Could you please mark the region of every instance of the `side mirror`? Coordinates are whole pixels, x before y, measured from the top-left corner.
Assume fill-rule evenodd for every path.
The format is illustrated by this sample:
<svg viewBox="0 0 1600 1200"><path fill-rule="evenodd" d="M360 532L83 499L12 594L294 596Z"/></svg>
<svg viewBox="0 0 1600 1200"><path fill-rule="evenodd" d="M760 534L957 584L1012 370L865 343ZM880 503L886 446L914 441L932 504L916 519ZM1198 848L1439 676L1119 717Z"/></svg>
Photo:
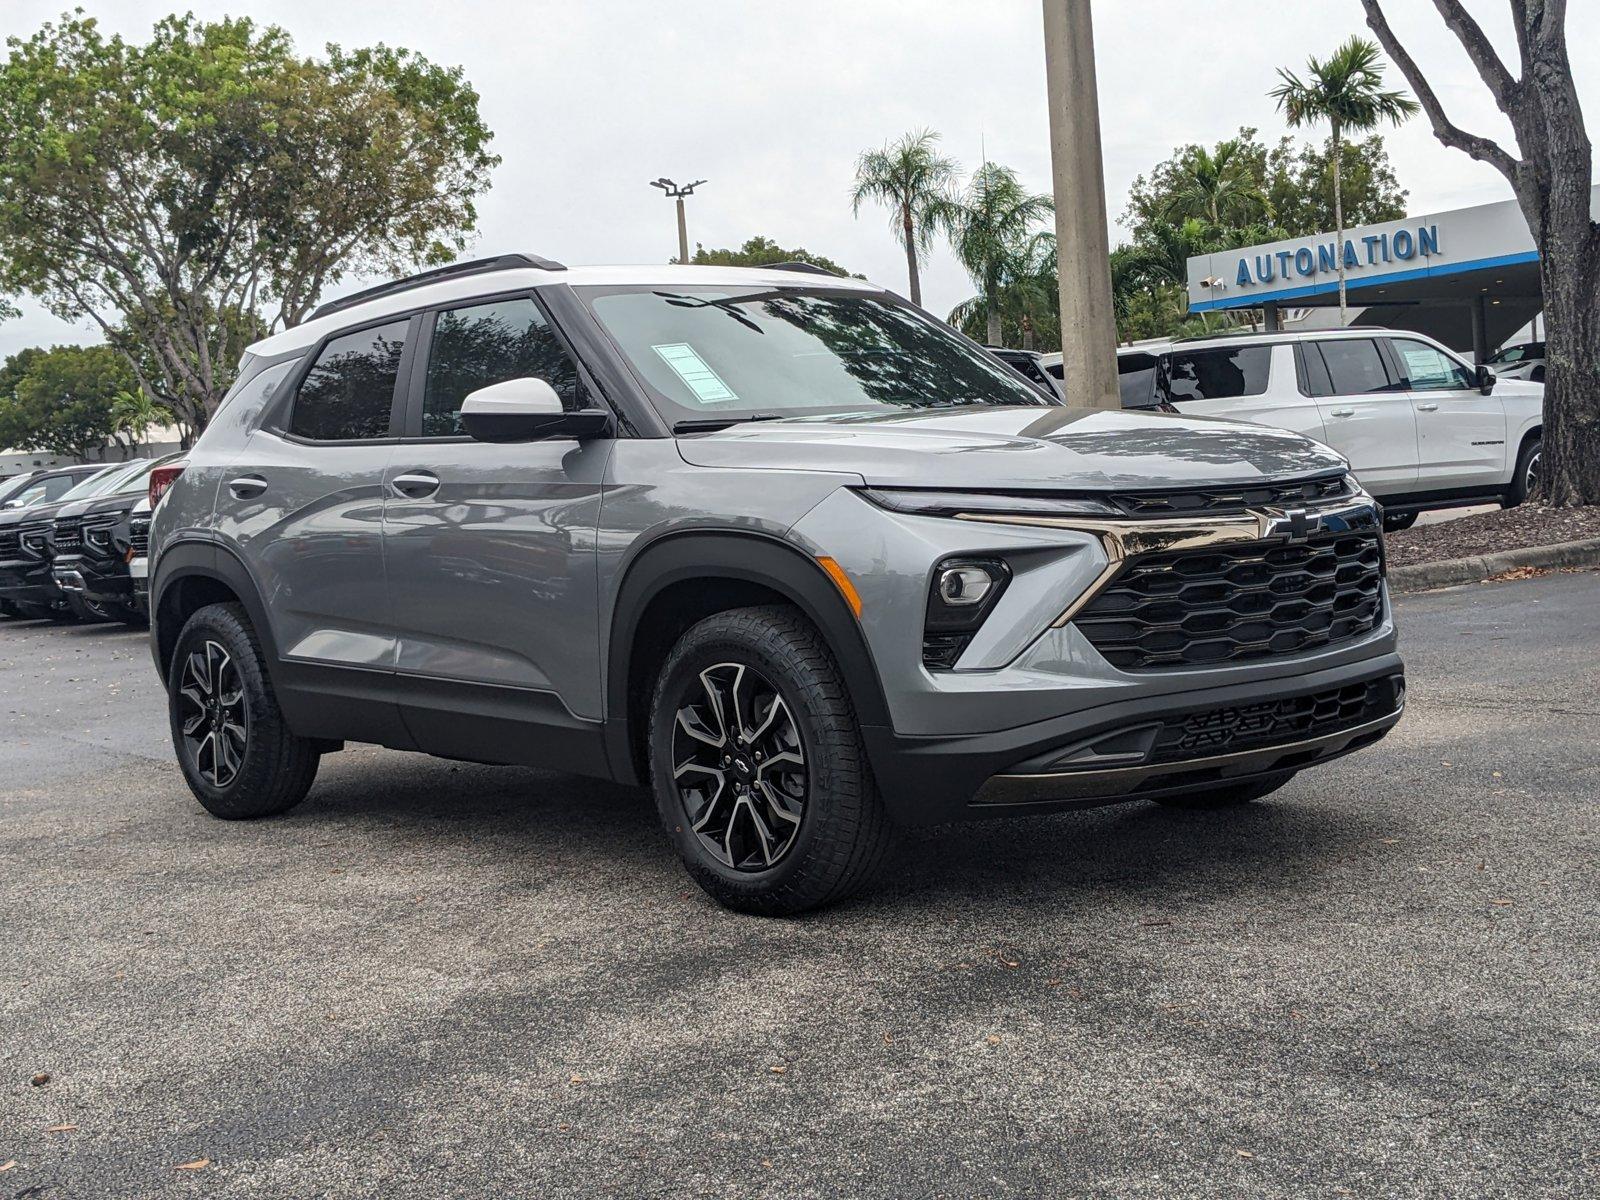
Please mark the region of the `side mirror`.
<svg viewBox="0 0 1600 1200"><path fill-rule="evenodd" d="M1476 369L1476 379L1478 388L1482 394L1487 395L1493 392L1498 377L1489 367L1479 364Z"/></svg>
<svg viewBox="0 0 1600 1200"><path fill-rule="evenodd" d="M541 378L523 377L503 381L474 391L465 397L461 411L462 424L470 437L483 442L500 443L530 441L566 437L582 439L602 435L610 426L610 413L600 409L566 410L552 386Z"/></svg>

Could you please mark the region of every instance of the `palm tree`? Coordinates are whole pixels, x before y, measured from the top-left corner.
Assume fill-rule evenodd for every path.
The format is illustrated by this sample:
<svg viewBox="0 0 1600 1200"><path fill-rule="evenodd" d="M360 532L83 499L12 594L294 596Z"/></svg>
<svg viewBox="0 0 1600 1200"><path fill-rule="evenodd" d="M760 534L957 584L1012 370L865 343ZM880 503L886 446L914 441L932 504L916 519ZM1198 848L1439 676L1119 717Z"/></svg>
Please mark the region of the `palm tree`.
<svg viewBox="0 0 1600 1200"><path fill-rule="evenodd" d="M1270 92L1293 128L1327 120L1330 125L1334 188L1340 324L1347 324L1346 286L1341 169L1341 135L1346 131L1370 132L1384 119L1397 126L1420 109L1418 104L1402 91L1383 91L1380 48L1372 41L1353 36L1322 63L1311 57L1307 65L1309 80L1303 81L1287 69L1278 69L1283 82Z"/></svg>
<svg viewBox="0 0 1600 1200"><path fill-rule="evenodd" d="M867 150L858 157L851 209L857 216L863 203L870 200L890 209L891 224L902 243L906 254L911 301L921 306L919 266L925 260L934 227L951 196L959 170L957 163L936 153L939 133L926 129L908 133L877 150Z"/></svg>
<svg viewBox="0 0 1600 1200"><path fill-rule="evenodd" d="M1174 222L1193 217L1208 219L1212 226L1243 225L1267 212L1268 202L1246 159L1243 144L1236 138L1218 143L1214 153L1196 145L1181 161L1173 181L1173 190L1167 202L1165 216Z"/></svg>
<svg viewBox="0 0 1600 1200"><path fill-rule="evenodd" d="M110 413L116 434L126 438L128 453L143 445L146 434L151 426L166 423L172 419L172 415L165 405L151 397L146 391L141 388L119 393L110 406Z"/></svg>
<svg viewBox="0 0 1600 1200"><path fill-rule="evenodd" d="M1002 334L1003 291L1009 278L1027 273L1029 261L1036 260L1041 232L1034 227L1055 210L1052 196L1027 192L1011 169L986 162L973 175L961 197L948 203L938 215L939 223L949 231L953 252L979 288L973 303L981 303L986 317L986 336L988 343L999 346Z"/></svg>

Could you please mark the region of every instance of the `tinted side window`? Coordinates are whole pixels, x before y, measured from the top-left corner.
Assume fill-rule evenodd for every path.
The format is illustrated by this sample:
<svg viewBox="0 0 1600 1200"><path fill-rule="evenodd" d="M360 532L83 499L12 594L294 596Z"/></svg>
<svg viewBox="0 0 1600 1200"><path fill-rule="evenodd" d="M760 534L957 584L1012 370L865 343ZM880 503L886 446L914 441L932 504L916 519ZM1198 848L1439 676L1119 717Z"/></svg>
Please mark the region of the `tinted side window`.
<svg viewBox="0 0 1600 1200"><path fill-rule="evenodd" d="M1269 380L1271 348L1267 346L1242 347L1173 352L1167 356L1169 397L1176 402L1225 399L1257 395L1265 393Z"/></svg>
<svg viewBox="0 0 1600 1200"><path fill-rule="evenodd" d="M1118 357L1119 388L1122 406L1126 408L1157 408L1160 402L1155 393L1155 379L1158 360L1151 354L1125 354Z"/></svg>
<svg viewBox="0 0 1600 1200"><path fill-rule="evenodd" d="M1330 379L1331 395L1357 395L1386 392L1394 388L1395 382L1390 376L1376 342L1369 339L1332 339L1307 345L1308 354L1313 350L1320 353Z"/></svg>
<svg viewBox="0 0 1600 1200"><path fill-rule="evenodd" d="M1476 388L1475 380L1462 366L1433 346L1407 339L1392 339L1391 343L1405 376L1404 384L1411 390L1459 390Z"/></svg>
<svg viewBox="0 0 1600 1200"><path fill-rule="evenodd" d="M402 320L333 338L324 347L297 391L288 432L310 440L331 441L389 437L392 401L408 323Z"/></svg>
<svg viewBox="0 0 1600 1200"><path fill-rule="evenodd" d="M532 300L521 298L441 312L437 314L429 355L423 399L422 435L430 437L460 435L459 411L466 395L477 389L514 378L535 377L552 385L568 411L583 407L578 370Z"/></svg>
<svg viewBox="0 0 1600 1200"><path fill-rule="evenodd" d="M52 501L60 497L70 490L86 476L59 476L50 478L43 481L42 498L46 501Z"/></svg>

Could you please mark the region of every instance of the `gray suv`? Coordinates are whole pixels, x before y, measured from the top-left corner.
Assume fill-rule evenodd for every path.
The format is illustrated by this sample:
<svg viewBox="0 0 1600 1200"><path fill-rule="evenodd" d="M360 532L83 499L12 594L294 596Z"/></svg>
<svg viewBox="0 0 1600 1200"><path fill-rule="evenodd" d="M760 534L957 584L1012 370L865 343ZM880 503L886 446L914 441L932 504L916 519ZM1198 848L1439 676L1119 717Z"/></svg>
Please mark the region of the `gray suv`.
<svg viewBox="0 0 1600 1200"><path fill-rule="evenodd" d="M210 812L233 819L278 814L304 798L322 756L350 740L486 763L533 764L652 787L667 836L697 882L723 904L757 913L792 913L844 897L868 880L898 826L1148 799L1188 807L1224 807L1263 797L1303 769L1377 741L1400 719L1405 687L1385 585L1378 510L1330 449L1289 431L1200 418L1064 407L947 326L871 284L796 269L578 268L513 254L426 273L325 305L307 322L252 346L234 387L183 465L153 473L150 584L153 654L169 691L172 738L189 787Z"/></svg>

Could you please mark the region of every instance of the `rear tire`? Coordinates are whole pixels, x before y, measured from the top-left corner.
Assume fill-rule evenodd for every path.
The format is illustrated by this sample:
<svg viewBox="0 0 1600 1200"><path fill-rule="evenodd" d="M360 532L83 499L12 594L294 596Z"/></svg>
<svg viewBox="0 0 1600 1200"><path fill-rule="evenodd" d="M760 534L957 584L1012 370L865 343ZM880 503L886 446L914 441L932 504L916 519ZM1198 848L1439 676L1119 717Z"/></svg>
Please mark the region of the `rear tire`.
<svg viewBox="0 0 1600 1200"><path fill-rule="evenodd" d="M243 607L236 603L203 607L189 618L179 635L168 674L169 717L174 747L187 784L208 812L225 819L252 819L280 814L299 803L310 788L320 763L317 743L291 733L279 709L259 643Z"/></svg>
<svg viewBox="0 0 1600 1200"><path fill-rule="evenodd" d="M1507 507L1519 505L1525 502L1537 489L1541 459L1542 437L1534 436L1525 442L1519 453L1508 499Z"/></svg>
<svg viewBox="0 0 1600 1200"><path fill-rule="evenodd" d="M1284 772L1251 782L1220 787L1211 790L1154 798L1156 803L1166 807L1193 810L1217 810L1236 807L1258 800L1281 788L1294 777L1295 771Z"/></svg>
<svg viewBox="0 0 1600 1200"><path fill-rule="evenodd" d="M891 827L868 762L855 712L839 668L819 631L797 611L784 605L729 610L704 619L683 635L666 660L653 693L649 736L652 783L660 817L669 841L698 885L726 908L764 915L790 915L847 898L869 883L891 842Z"/></svg>

